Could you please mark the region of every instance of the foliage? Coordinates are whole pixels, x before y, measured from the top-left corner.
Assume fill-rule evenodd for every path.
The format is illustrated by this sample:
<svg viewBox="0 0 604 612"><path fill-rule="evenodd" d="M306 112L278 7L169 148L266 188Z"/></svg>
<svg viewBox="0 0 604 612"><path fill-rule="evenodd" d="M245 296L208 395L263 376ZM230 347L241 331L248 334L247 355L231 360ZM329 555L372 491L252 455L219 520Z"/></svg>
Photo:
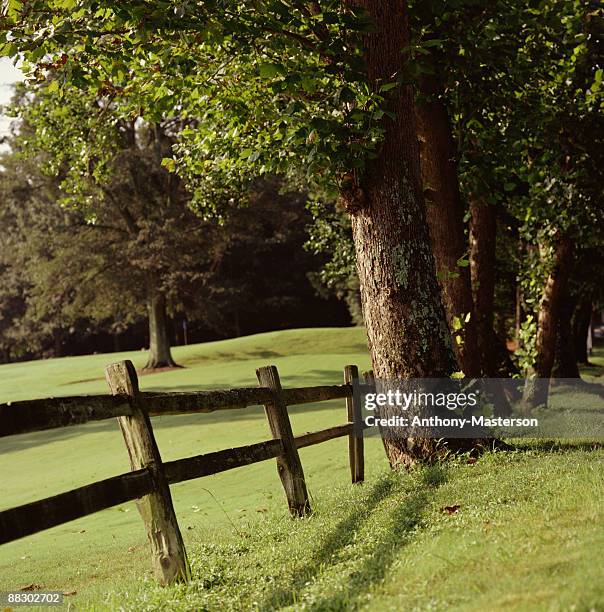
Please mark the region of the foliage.
<svg viewBox="0 0 604 612"><path fill-rule="evenodd" d="M245 178L262 173L302 173L333 188L353 171L360 171L379 143L385 98L402 75L393 75L393 83L383 83L378 92L367 88L359 37L371 27L362 10L331 0L318 5L296 2L271 2L262 7L234 3L176 4L166 2L153 5L108 3L100 7L90 0L17 3L5 18L4 48L6 53L24 52L32 74L51 79L56 91L66 82L111 99L123 98L123 114L137 113L156 123L173 114L195 120L183 133L174 158L165 158L168 167L178 164L189 179L190 189L199 205L213 211L229 200L223 186L235 189Z"/></svg>
<svg viewBox="0 0 604 612"><path fill-rule="evenodd" d="M223 211L220 221L199 219L190 209L190 197L179 178L162 167L161 160L168 153L182 122L170 121L152 125L139 117L126 121L120 118L119 104L102 105L97 97L87 99L66 85L62 92L50 91L46 82L19 94L12 109L20 121L20 131L12 140L13 154L6 157L2 177L7 190L4 206L8 230L3 240L15 242L15 248L5 251L10 270L19 270L28 284L27 295L20 303L25 312L6 321L11 330L2 335L20 354L40 352L54 337L59 344L75 335L90 334L94 329L121 332L143 317L150 290L165 295L172 314L181 313L222 337L266 329L266 316L271 313L274 326L288 326L300 323L303 302L308 310L314 299L305 274L319 263L316 258L302 251L307 219L300 194L280 190L282 185L272 179L248 185L245 195L251 206L231 206ZM11 299L8 268L3 274L7 304ZM324 320L328 321L333 310L327 305ZM306 323L314 323L311 312L307 312ZM279 265L288 258L288 268Z"/></svg>
<svg viewBox="0 0 604 612"><path fill-rule="evenodd" d="M515 355L520 371L526 374L533 366L537 357L536 346L537 322L533 315L529 314L521 324L519 332L519 346L516 351Z"/></svg>
<svg viewBox="0 0 604 612"><path fill-rule="evenodd" d="M47 82L52 94L78 88L104 108L115 104L120 122L142 117L151 124L173 119L182 123L178 138L162 160L165 167L185 178L195 208L202 217L220 216L247 199L249 183L261 174L284 174L306 191L322 193L322 203L334 202L337 190L357 182L379 146L390 97L396 95L398 83L411 82L447 104L457 142L460 183L465 200L484 199L514 219L514 235L500 238L527 244L526 261L507 248L514 260L506 269L517 269L527 312L535 312L550 262L549 255L553 241L561 232L588 248L600 246L604 222L601 204L603 130L600 5L578 0L547 0L532 2L498 0L486 5L475 0L411 2L409 11L413 41L406 51L412 60L405 74L392 75L392 81L369 88L362 59L363 37L373 28L366 14L354 5L327 0L321 3L278 0L262 3L189 3L164 1L150 5L138 2L98 4L89 0L8 2L0 41L9 55L21 52L33 79ZM329 264L314 280L340 296L357 295L346 226L330 205L315 204L313 210L317 219L309 249L329 254ZM510 296L510 278L507 274L498 295ZM103 173L104 162L95 159L95 172ZM94 127L100 145L104 132Z"/></svg>
<svg viewBox="0 0 604 612"><path fill-rule="evenodd" d="M363 321L358 278L356 272L354 246L352 240L350 222L348 215L333 204L326 204L319 201L311 201L308 205L314 222L309 227L309 238L305 246L311 252L328 256L328 261L324 264L319 272L312 275L313 284L320 294L328 295L332 294L345 301L353 322L357 325L362 325Z"/></svg>

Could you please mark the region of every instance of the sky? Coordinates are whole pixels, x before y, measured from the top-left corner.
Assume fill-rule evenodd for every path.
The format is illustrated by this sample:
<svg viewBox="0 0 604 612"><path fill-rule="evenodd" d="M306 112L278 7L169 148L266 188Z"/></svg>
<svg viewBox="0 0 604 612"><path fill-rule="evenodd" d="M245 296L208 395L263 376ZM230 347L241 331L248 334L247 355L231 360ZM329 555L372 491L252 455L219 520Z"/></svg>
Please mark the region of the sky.
<svg viewBox="0 0 604 612"><path fill-rule="evenodd" d="M23 80L24 76L18 69L14 67L10 58L6 57L0 57L0 106L9 102L12 95L12 86L16 81ZM6 134L9 126L9 120L0 113L0 137Z"/></svg>

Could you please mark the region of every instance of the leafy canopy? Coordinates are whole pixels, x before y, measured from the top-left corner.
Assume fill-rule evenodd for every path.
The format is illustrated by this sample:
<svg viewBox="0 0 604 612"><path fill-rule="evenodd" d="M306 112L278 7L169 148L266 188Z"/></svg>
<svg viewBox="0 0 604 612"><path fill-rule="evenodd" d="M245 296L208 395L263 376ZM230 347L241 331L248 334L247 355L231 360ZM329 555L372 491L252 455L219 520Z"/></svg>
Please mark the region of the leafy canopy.
<svg viewBox="0 0 604 612"><path fill-rule="evenodd" d="M67 82L110 101L120 96L124 116L141 116L156 122L174 115L192 122L183 132L174 157L164 161L170 170L178 166L187 176L198 204L214 208L228 199L225 184L231 191L247 177L265 173L301 175L333 191L353 171L362 171L366 160L375 154L381 135L380 122L387 113L385 98L403 75L393 75L392 82L369 87L364 72L361 38L372 27L363 10L335 0L320 3L274 0L267 2L104 2L61 0L8 3L0 43L8 55L23 54L29 74L38 79L52 79L51 90L60 91Z"/></svg>

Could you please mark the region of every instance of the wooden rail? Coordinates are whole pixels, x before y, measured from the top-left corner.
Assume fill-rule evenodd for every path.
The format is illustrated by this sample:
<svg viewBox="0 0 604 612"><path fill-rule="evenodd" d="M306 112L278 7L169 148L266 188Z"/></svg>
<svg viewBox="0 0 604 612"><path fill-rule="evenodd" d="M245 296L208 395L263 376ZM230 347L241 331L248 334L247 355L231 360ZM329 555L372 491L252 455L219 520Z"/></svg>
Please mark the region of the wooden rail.
<svg viewBox="0 0 604 612"><path fill-rule="evenodd" d="M148 534L156 579L162 585L188 580L190 575L188 559L173 507L169 485L206 476L275 458L278 471L292 516L306 516L311 509L298 449L348 435L351 478L353 483L363 482L364 478L363 428L358 392L358 371L355 366L346 366L344 373L344 384L283 389L275 365L257 369L259 387L180 393L140 393L133 363L125 361L107 367L106 377L112 395L57 398L0 404L0 437L74 425L117 417L128 452L132 471L47 498L0 512L0 545L135 499ZM209 453L163 463L156 443L150 417L155 415L207 413L219 410L239 409L263 404L273 440ZM346 399L347 423L294 436L287 409L289 405L312 403L335 399Z"/></svg>
<svg viewBox="0 0 604 612"><path fill-rule="evenodd" d="M13 402L8 404L0 404L0 437L83 424L87 422L132 415L130 398L122 396L82 396L77 397L54 398ZM174 393L140 393L140 397L144 402L148 415L153 416L200 413L208 413L221 410L239 409L269 403L275 395L269 388L255 387L237 389ZM351 385L320 386L282 390L287 405L296 405L349 397L353 394Z"/></svg>
<svg viewBox="0 0 604 612"><path fill-rule="evenodd" d="M143 469L113 477L38 501L30 503L0 512L0 544L15 540L38 532L129 501L146 495L154 489L149 470Z"/></svg>

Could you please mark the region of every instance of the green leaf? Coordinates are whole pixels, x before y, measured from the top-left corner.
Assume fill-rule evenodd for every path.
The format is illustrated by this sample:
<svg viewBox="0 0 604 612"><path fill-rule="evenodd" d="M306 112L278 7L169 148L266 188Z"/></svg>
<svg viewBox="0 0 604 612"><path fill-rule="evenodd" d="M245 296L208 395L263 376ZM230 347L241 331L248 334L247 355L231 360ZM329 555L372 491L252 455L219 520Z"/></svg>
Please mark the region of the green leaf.
<svg viewBox="0 0 604 612"><path fill-rule="evenodd" d="M175 170L175 160L172 158L163 158L161 162L162 167L167 168L165 169L169 172L174 172Z"/></svg>
<svg viewBox="0 0 604 612"><path fill-rule="evenodd" d="M274 63L265 63L258 66L260 78L272 78L276 76L285 74L286 71L284 66L280 64Z"/></svg>
<svg viewBox="0 0 604 612"><path fill-rule="evenodd" d="M422 41L422 46L426 48L441 46L442 46L443 42L444 42L443 39L431 39L423 42Z"/></svg>

